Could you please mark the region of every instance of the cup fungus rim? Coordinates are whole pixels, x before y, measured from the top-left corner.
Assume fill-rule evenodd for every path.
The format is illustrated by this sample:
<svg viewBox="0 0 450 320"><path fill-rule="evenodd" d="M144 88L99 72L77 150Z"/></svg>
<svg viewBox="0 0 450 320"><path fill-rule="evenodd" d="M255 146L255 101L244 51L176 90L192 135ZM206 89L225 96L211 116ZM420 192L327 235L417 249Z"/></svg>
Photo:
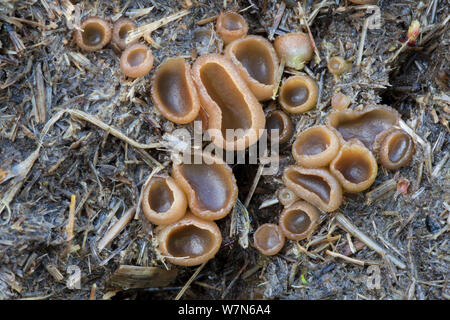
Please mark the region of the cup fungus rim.
<svg viewBox="0 0 450 320"><path fill-rule="evenodd" d="M279 224L281 229L286 237L291 240L301 240L306 238L315 231L319 223L320 214L316 207L304 200L300 200L287 207L284 208L281 213L279 219ZM310 220L310 223L307 229L301 233L298 234L291 231L287 228L285 221L284 221L288 214L294 211L297 211L300 210L307 214Z"/></svg>
<svg viewBox="0 0 450 320"><path fill-rule="evenodd" d="M75 35L75 41L80 48L84 51L89 52L93 52L98 51L102 49L111 41L112 37L112 29L110 23L105 19L101 17L97 16L87 16L82 19L80 24L80 28L75 30L74 37ZM84 30L87 24L91 24L89 23L93 23L101 26L103 33L103 38L98 44L94 45L89 45L84 42L83 35Z"/></svg>
<svg viewBox="0 0 450 320"><path fill-rule="evenodd" d="M268 256L272 256L276 254L284 247L285 241L285 235L284 235L282 230L278 224L270 223L265 223L261 225L260 225L254 234L254 245L261 254ZM278 236L278 243L276 246L269 249L262 248L258 243L257 238L258 233L265 228L269 228L273 229L277 232Z"/></svg>
<svg viewBox="0 0 450 320"><path fill-rule="evenodd" d="M291 76L284 80L280 87L279 97L278 99L281 106L286 112L293 114L297 114L306 112L316 107L318 100L318 86L316 80L306 75L295 75ZM307 88L308 92L308 96L305 102L300 105L294 106L289 105L284 99L283 94L287 86L292 82L300 82L303 86Z"/></svg>

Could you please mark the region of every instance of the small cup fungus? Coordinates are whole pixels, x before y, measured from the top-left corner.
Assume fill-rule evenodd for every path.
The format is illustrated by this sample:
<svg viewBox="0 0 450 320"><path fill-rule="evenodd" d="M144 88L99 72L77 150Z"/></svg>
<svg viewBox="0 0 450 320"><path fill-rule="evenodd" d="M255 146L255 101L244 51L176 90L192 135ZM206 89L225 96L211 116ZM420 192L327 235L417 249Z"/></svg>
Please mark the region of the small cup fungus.
<svg viewBox="0 0 450 320"><path fill-rule="evenodd" d="M271 43L263 37L251 35L234 41L228 45L225 51L226 56L234 63L239 70L240 74L256 97L260 101L268 100L272 97L278 69L279 61L276 53Z"/></svg>
<svg viewBox="0 0 450 320"><path fill-rule="evenodd" d="M351 99L348 96L341 93L336 93L332 96L331 101L331 105L333 109L338 110L344 110L348 108L351 103Z"/></svg>
<svg viewBox="0 0 450 320"><path fill-rule="evenodd" d="M127 36L129 31L137 28L137 24L132 20L127 18L120 18L113 24L112 39L112 44L116 46L118 50L123 50L128 46L137 43L137 39L127 44L126 41Z"/></svg>
<svg viewBox="0 0 450 320"><path fill-rule="evenodd" d="M349 62L339 56L335 56L335 57L330 58L328 62L328 68L329 72L336 76L340 76L344 73L349 71L351 66Z"/></svg>
<svg viewBox="0 0 450 320"><path fill-rule="evenodd" d="M286 66L299 70L303 69L305 64L311 60L313 52L313 48L310 40L308 35L302 32L298 32L294 33L288 33L280 36L276 38L274 42L274 46L279 58L284 59Z"/></svg>
<svg viewBox="0 0 450 320"><path fill-rule="evenodd" d="M265 223L256 230L254 234L254 244L257 249L263 254L269 256L275 255L281 250L284 245L285 241L285 237L282 231L278 225L269 223Z"/></svg>
<svg viewBox="0 0 450 320"><path fill-rule="evenodd" d="M330 171L340 182L344 190L350 192L359 192L367 189L374 183L378 170L377 163L371 151L364 146L359 140L351 140L342 146L336 158L330 163Z"/></svg>
<svg viewBox="0 0 450 320"><path fill-rule="evenodd" d="M410 162L414 152L414 143L412 138L404 131L400 129L394 129L388 131L381 143L380 148L378 152L379 158L381 165L390 170L394 170L406 165Z"/></svg>
<svg viewBox="0 0 450 320"><path fill-rule="evenodd" d="M335 111L331 112L327 119L327 124L337 130L343 142L353 139L360 140L372 152L374 143L378 135L398 123L399 119L399 115L397 111L387 106L370 106L361 111L349 110Z"/></svg>
<svg viewBox="0 0 450 320"><path fill-rule="evenodd" d="M276 194L279 201L284 207L287 207L291 205L298 200L298 196L291 190L285 187L282 188L277 190Z"/></svg>
<svg viewBox="0 0 450 320"><path fill-rule="evenodd" d="M174 162L172 172L173 177L181 188L183 189L187 196L190 209L194 215L206 220L216 220L225 217L230 211L234 205L238 194L238 190L235 178L231 169L222 159L205 152L201 153L195 153L191 155L190 163L178 163Z"/></svg>
<svg viewBox="0 0 450 320"><path fill-rule="evenodd" d="M182 57L177 58L170 58L160 65L156 71L153 78L151 92L152 98L155 105L165 118L173 122L180 124L185 124L193 121L198 115L200 107L198 96L193 80L192 80L190 67Z"/></svg>
<svg viewBox="0 0 450 320"><path fill-rule="evenodd" d="M160 230L158 235L159 241L159 248L162 255L170 262L175 265L186 266L192 266L199 265L213 258L220 248L222 238L220 230L215 222L211 221L206 221L195 216L188 212L184 218L172 224L165 226Z"/></svg>
<svg viewBox="0 0 450 320"><path fill-rule="evenodd" d="M282 177L285 186L290 189L299 197L319 208L327 212L331 212L337 209L341 204L343 199L341 186L336 178L326 169L310 169L295 165L291 165L286 168Z"/></svg>
<svg viewBox="0 0 450 320"><path fill-rule="evenodd" d="M110 42L112 36L112 32L111 27L109 22L102 18L95 16L85 18L81 23L80 28L75 30L75 40L78 46L85 51L97 51L101 49L105 46Z"/></svg>
<svg viewBox="0 0 450 320"><path fill-rule="evenodd" d="M244 17L237 13L230 11L225 12L221 12L217 18L216 25L216 30L219 35L222 39L225 45L237 39L242 38L247 35L248 29L248 25Z"/></svg>
<svg viewBox="0 0 450 320"><path fill-rule="evenodd" d="M198 58L192 68L193 76L198 92L201 104L209 116L208 121L208 128L212 141L219 147L226 150L242 150L255 143L261 135L265 126L265 118L262 107L239 74L234 64L223 56L216 54L207 54Z"/></svg>
<svg viewBox="0 0 450 320"><path fill-rule="evenodd" d="M132 78L136 78L144 76L152 69L153 65L153 57L152 52L147 46L143 44L137 43L126 48L122 53L120 60L120 66L123 73L127 76Z"/></svg>
<svg viewBox="0 0 450 320"><path fill-rule="evenodd" d="M309 128L298 135L292 147L292 155L299 165L310 168L317 168L326 166L335 158L339 151L340 147L340 142L338 137L333 130L325 126L318 125Z"/></svg>
<svg viewBox="0 0 450 320"><path fill-rule="evenodd" d="M283 82L280 88L279 97L279 101L281 105L284 110L290 113L296 114L305 112L315 107L317 103L318 99L318 88L317 84L315 80L307 76L292 76Z"/></svg>
<svg viewBox="0 0 450 320"><path fill-rule="evenodd" d="M187 207L187 201L185 195L172 177L154 177L142 188L142 200L141 204L144 215L149 221L157 225L174 223L185 215Z"/></svg>
<svg viewBox="0 0 450 320"><path fill-rule="evenodd" d="M266 120L266 128L268 132L269 137L272 142L278 141L277 142L281 144L287 142L292 137L293 131L293 125L288 115L282 111L276 110L269 115ZM278 130L278 138L276 141L274 134L273 136L272 130Z"/></svg>
<svg viewBox="0 0 450 320"><path fill-rule="evenodd" d="M304 201L299 201L284 209L281 213L279 220L279 224L284 234L288 239L295 240L301 240L306 238L315 230L318 225L320 215L318 211L315 207L308 203Z"/></svg>

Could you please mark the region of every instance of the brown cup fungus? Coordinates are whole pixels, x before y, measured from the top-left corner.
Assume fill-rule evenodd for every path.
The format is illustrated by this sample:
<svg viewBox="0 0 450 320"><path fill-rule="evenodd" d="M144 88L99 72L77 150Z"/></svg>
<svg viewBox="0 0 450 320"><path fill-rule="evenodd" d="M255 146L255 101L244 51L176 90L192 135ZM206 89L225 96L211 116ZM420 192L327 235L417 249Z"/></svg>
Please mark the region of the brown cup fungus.
<svg viewBox="0 0 450 320"><path fill-rule="evenodd" d="M234 205L238 194L238 190L235 178L231 169L222 159L207 153L192 154L190 163L173 163L172 175L178 184L184 191L187 196L189 207L193 214L205 220L216 220L225 217L230 211Z"/></svg>
<svg viewBox="0 0 450 320"><path fill-rule="evenodd" d="M77 44L82 50L91 52L100 50L105 46L111 41L112 33L110 23L104 19L96 16L86 17L80 24L80 29L75 29L75 40Z"/></svg>
<svg viewBox="0 0 450 320"><path fill-rule="evenodd" d="M147 46L143 44L137 43L126 48L122 53L120 60L120 66L123 73L127 76L132 78L136 78L144 76L152 69L153 65L153 57L152 52Z"/></svg>
<svg viewBox="0 0 450 320"><path fill-rule="evenodd" d="M174 223L179 220L185 215L187 207L187 202L185 194L172 177L154 177L143 187L142 194L142 200L141 204L144 215L149 221L157 225Z"/></svg>
<svg viewBox="0 0 450 320"><path fill-rule="evenodd" d="M378 152L379 158L381 165L390 170L394 170L406 165L410 162L414 152L414 143L412 138L404 131L400 129L395 129L389 131L386 135L381 144L380 148Z"/></svg>
<svg viewBox="0 0 450 320"><path fill-rule="evenodd" d="M237 13L230 11L225 12L221 12L217 18L216 25L216 30L219 35L222 39L225 45L235 40L242 38L246 36L248 31L248 25L244 17Z"/></svg>
<svg viewBox="0 0 450 320"><path fill-rule="evenodd" d="M398 112L391 108L386 106L370 106L361 111L349 110L336 111L331 112L327 119L327 124L337 130L343 142L348 141L352 139L356 139L362 142L368 149L372 151L375 140L379 134L397 124L399 120L399 116Z"/></svg>
<svg viewBox="0 0 450 320"><path fill-rule="evenodd" d="M292 76L283 82L280 88L279 97L279 101L281 105L284 110L290 113L296 114L305 112L315 107L317 103L318 99L318 88L317 84L315 80L307 76Z"/></svg>
<svg viewBox="0 0 450 320"><path fill-rule="evenodd" d="M269 256L275 255L281 250L284 245L285 241L285 237L282 231L278 225L269 223L267 223L262 225L255 231L254 236L254 244L257 249L263 254Z"/></svg>
<svg viewBox="0 0 450 320"><path fill-rule="evenodd" d="M185 124L193 121L198 115L200 107L198 96L193 80L192 80L190 67L182 57L177 58L170 58L160 65L156 71L153 78L151 92L152 98L155 105L165 118L173 122L180 124Z"/></svg>
<svg viewBox="0 0 450 320"><path fill-rule="evenodd" d="M118 50L123 50L128 46L137 43L138 40L136 39L128 43L126 43L126 39L129 31L136 29L138 27L136 23L132 20L127 18L120 18L113 24L112 39L112 44L116 46Z"/></svg>
<svg viewBox="0 0 450 320"><path fill-rule="evenodd" d="M160 230L158 235L159 241L159 248L162 255L170 262L175 265L184 266L192 266L199 265L213 258L220 248L222 238L220 230L215 222L201 219L188 212L184 218L172 224L165 226Z"/></svg>
<svg viewBox="0 0 450 320"><path fill-rule="evenodd" d="M350 63L341 57L340 56L336 56L329 59L328 64L328 68L329 72L336 76L339 76L349 71L351 66Z"/></svg>
<svg viewBox="0 0 450 320"><path fill-rule="evenodd" d="M266 128L268 131L268 136L272 142L277 142L281 144L287 142L292 137L293 131L293 125L288 115L282 111L276 110L269 115L266 120ZM278 130L278 139L275 139L275 136L272 130Z"/></svg>
<svg viewBox="0 0 450 320"><path fill-rule="evenodd" d="M246 82L250 89L259 101L265 101L272 97L277 74L279 61L276 53L271 43L261 36L256 36L252 35L241 39L235 40L226 47L225 54L237 67L241 76Z"/></svg>
<svg viewBox="0 0 450 320"><path fill-rule="evenodd" d="M308 203L304 201L299 201L284 209L281 213L279 220L279 224L282 231L287 238L293 240L301 240L306 238L317 228L320 216L319 212L315 207Z"/></svg>
<svg viewBox="0 0 450 320"><path fill-rule="evenodd" d="M351 99L347 95L340 93L336 93L332 96L331 101L331 105L333 109L338 110L344 110L348 108L351 103Z"/></svg>
<svg viewBox="0 0 450 320"><path fill-rule="evenodd" d="M298 196L291 190L285 187L277 190L276 194L279 201L284 207L287 207L291 205L298 200Z"/></svg>
<svg viewBox="0 0 450 320"><path fill-rule="evenodd" d="M223 56L216 54L207 54L198 58L192 68L193 76L198 92L201 104L208 115L208 131L214 144L223 149L230 150L242 150L255 143L261 135L265 126L265 118L262 107L239 74L234 64Z"/></svg>
<svg viewBox="0 0 450 320"><path fill-rule="evenodd" d="M290 189L299 197L319 208L327 212L331 212L337 209L341 205L343 198L341 186L336 178L326 169L310 169L295 165L291 165L286 168L282 177L285 186Z"/></svg>
<svg viewBox="0 0 450 320"><path fill-rule="evenodd" d="M326 166L335 158L339 151L340 145L339 138L333 130L325 126L319 125L307 129L298 135L292 147L292 155L299 165L310 168L317 168Z"/></svg>
<svg viewBox="0 0 450 320"><path fill-rule="evenodd" d="M374 183L378 170L377 163L371 151L364 146L359 140L351 140L342 146L336 158L330 163L330 171L340 182L344 190L350 192L359 192L367 189Z"/></svg>
<svg viewBox="0 0 450 320"><path fill-rule="evenodd" d="M313 52L313 48L310 40L308 35L304 33L300 32L294 33L288 33L280 36L276 38L274 42L274 46L279 58L284 59L286 67L290 67L298 70L303 69L305 64L311 60Z"/></svg>

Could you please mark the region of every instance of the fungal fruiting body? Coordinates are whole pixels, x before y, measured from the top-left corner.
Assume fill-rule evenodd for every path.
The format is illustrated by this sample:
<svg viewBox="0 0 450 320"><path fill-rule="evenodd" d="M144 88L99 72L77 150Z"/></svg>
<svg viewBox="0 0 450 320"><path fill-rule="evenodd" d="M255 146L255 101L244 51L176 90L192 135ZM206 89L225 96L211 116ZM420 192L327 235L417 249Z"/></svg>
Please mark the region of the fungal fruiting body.
<svg viewBox="0 0 450 320"><path fill-rule="evenodd" d="M293 131L293 126L291 121L288 115L282 111L276 110L271 113L266 119L266 128L268 132L269 137L272 142L277 142L281 144L287 142L292 137ZM278 139L275 139L276 135L274 135L272 130L278 130Z"/></svg>
<svg viewBox="0 0 450 320"><path fill-rule="evenodd" d="M263 37L251 35L244 38L233 41L226 47L225 54L237 67L241 76L246 82L250 89L259 101L264 101L272 98L279 62L276 53L271 43Z"/></svg>
<svg viewBox="0 0 450 320"><path fill-rule="evenodd" d="M281 250L284 245L285 241L285 237L282 231L278 225L274 224L267 223L262 225L255 231L254 236L254 244L257 249L263 254L269 256L275 255Z"/></svg>
<svg viewBox="0 0 450 320"><path fill-rule="evenodd" d="M362 142L368 149L372 151L374 142L379 134L397 124L399 120L399 116L398 112L391 108L386 106L370 106L361 111L349 110L335 111L331 112L327 119L327 124L337 130L343 143L352 139L356 139Z"/></svg>
<svg viewBox="0 0 450 320"><path fill-rule="evenodd" d="M216 30L219 35L222 39L225 45L233 41L243 37L247 35L248 29L248 25L245 19L240 14L230 11L225 12L221 12L217 18L216 25Z"/></svg>
<svg viewBox="0 0 450 320"><path fill-rule="evenodd" d="M199 115L200 104L195 86L191 76L191 72L190 67L182 57L177 58L170 58L160 65L156 71L153 78L151 91L152 99L155 105L165 118L175 123L184 124L191 122Z"/></svg>
<svg viewBox="0 0 450 320"><path fill-rule="evenodd" d="M344 190L350 192L359 192L367 189L374 183L378 170L377 162L371 151L367 148L359 140L351 140L342 146L336 158L330 163L330 171L340 182Z"/></svg>
<svg viewBox="0 0 450 320"><path fill-rule="evenodd" d="M298 201L290 206L285 208L281 213L279 220L279 224L284 234L288 239L295 240L301 240L306 238L315 230L318 225L319 219L319 212L315 207L308 203L304 201Z"/></svg>
<svg viewBox="0 0 450 320"><path fill-rule="evenodd" d="M278 98L282 108L286 111L290 113L296 114L305 112L315 107L317 103L318 97L318 88L317 84L315 80L307 76L292 76L283 82L280 88L279 97Z"/></svg>
<svg viewBox="0 0 450 320"><path fill-rule="evenodd" d="M274 42L274 46L279 58L284 60L287 67L290 67L298 70L303 69L305 64L311 60L313 52L313 48L310 40L308 35L304 33L300 32L294 33L287 33L276 38Z"/></svg>
<svg viewBox="0 0 450 320"><path fill-rule="evenodd" d="M101 49L105 46L111 41L112 33L111 27L109 22L102 18L95 16L85 18L80 25L80 29L75 29L74 33L76 42L79 47L85 51L97 51Z"/></svg>
<svg viewBox="0 0 450 320"><path fill-rule="evenodd" d="M328 64L328 71L336 76L339 76L346 72L350 71L350 63L341 57L340 56L336 56L329 59Z"/></svg>
<svg viewBox="0 0 450 320"><path fill-rule="evenodd" d="M177 184L173 178L169 177L152 177L150 181L143 187L142 191L141 204L144 215L148 221L158 225L174 223L179 220L185 215L187 207L187 202L185 194Z"/></svg>
<svg viewBox="0 0 450 320"><path fill-rule="evenodd" d="M309 128L298 135L292 147L292 155L299 165L310 168L317 168L326 166L335 158L339 151L340 147L340 141L334 130L322 125L318 125Z"/></svg>
<svg viewBox="0 0 450 320"><path fill-rule="evenodd" d="M394 170L406 165L410 162L414 152L414 143L412 138L404 131L400 129L394 129L388 131L382 141L378 152L379 158L381 165L390 170Z"/></svg>
<svg viewBox="0 0 450 320"><path fill-rule="evenodd" d="M199 265L213 258L220 248L222 238L220 230L215 222L201 219L188 212L185 217L172 224L165 226L160 230L158 235L159 241L159 248L162 255L170 262L175 265L186 266L192 266Z"/></svg>
<svg viewBox="0 0 450 320"><path fill-rule="evenodd" d="M291 165L286 168L282 177L285 186L291 190L300 198L327 212L331 212L337 209L341 204L343 199L341 186L338 181L328 170L323 168L315 169L304 168L297 165Z"/></svg>
<svg viewBox="0 0 450 320"><path fill-rule="evenodd" d="M127 44L126 41L127 36L129 31L133 30L137 28L137 24L132 20L127 18L120 18L113 24L112 37L112 44L116 46L118 50L123 50L128 46L137 43L138 40L136 39Z"/></svg>
<svg viewBox="0 0 450 320"><path fill-rule="evenodd" d="M192 154L190 163L173 163L172 175L178 184L184 191L187 196L189 207L193 214L205 220L216 220L225 217L231 210L237 198L238 190L235 178L231 169L222 159L205 152L201 153L194 153Z"/></svg>
<svg viewBox="0 0 450 320"><path fill-rule="evenodd" d="M137 43L126 48L122 53L120 60L120 66L123 73L127 76L132 78L136 78L144 76L152 69L153 65L153 57L152 52L147 46L143 44Z"/></svg>
<svg viewBox="0 0 450 320"><path fill-rule="evenodd" d="M198 58L192 67L193 78L197 88L201 104L208 115L208 131L214 144L223 149L228 150L242 150L255 143L259 139L263 132L265 125L265 117L261 105L242 78L232 62L227 59L223 56L216 54L207 54Z"/></svg>
<svg viewBox="0 0 450 320"><path fill-rule="evenodd" d="M341 93L336 93L332 96L331 101L331 105L333 109L338 110L344 110L348 108L351 103L351 99L348 96Z"/></svg>

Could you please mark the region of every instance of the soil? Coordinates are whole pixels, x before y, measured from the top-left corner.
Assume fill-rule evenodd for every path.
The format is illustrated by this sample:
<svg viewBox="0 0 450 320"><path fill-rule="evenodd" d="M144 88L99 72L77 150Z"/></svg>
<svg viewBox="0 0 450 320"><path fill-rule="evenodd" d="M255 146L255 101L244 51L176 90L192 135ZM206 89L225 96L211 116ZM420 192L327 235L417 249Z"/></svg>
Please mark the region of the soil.
<svg viewBox="0 0 450 320"><path fill-rule="evenodd" d="M152 227L137 215L100 251L97 245L120 219L131 215L129 209L137 205L141 187L151 172L161 166L161 173L169 173L171 164L168 138L175 128L185 127L168 122L154 107L149 94L152 72L136 80L126 78L120 71L119 55L109 46L98 52L84 53L73 42L73 31L84 16L98 15L114 21L123 15L133 18L141 26L167 17L182 10L188 10L186 15L153 31L151 44L156 66L168 57L183 56L190 62L205 52L222 52L223 46L215 31L215 17L223 8L241 12L249 24L249 33L268 37L306 29L295 1L266 0L230 1L163 0L115 1L29 1L0 1L0 200L0 299L173 299L180 293L186 299L449 299L449 172L449 128L450 102L448 86L449 46L449 2L444 0L418 1L380 1L375 11L343 1L301 1L319 54L302 70L319 81L321 91L317 107L308 113L290 116L298 132L312 125L323 123L331 109L330 100L334 92L341 91L352 98L351 109L373 104L385 104L397 109L417 144L411 165L394 171L380 169L375 183L368 191L346 196L339 212L386 251L404 263L404 269L394 264L345 231L336 220L337 212L322 215L322 224L311 238L298 242L288 241L281 253L271 257L262 256L252 245L252 232L263 223L276 222L282 206L277 203L276 191L282 187L281 174L285 166L294 163L290 150L294 138L281 148L280 171L274 176L257 176L259 165L244 164L232 165L239 188L239 202L230 216L217 222L223 233L223 244L218 254L202 268L192 282L188 282L198 268L173 266L163 261L152 236ZM327 71L327 60L337 54L352 62L352 70L337 79ZM420 34L415 44L406 45L408 27L414 19L420 22ZM119 271L119 266L141 266L146 273L141 280L135 281L136 271ZM80 288L69 288L67 280L80 270ZM248 206L243 206L256 176L258 184ZM313 244L328 235L341 237L332 243ZM378 12L381 16L380 25L364 22ZM356 260L346 260L326 254L328 249ZM273 101L262 104L266 110L280 107ZM283 78L299 72L285 68ZM366 32L362 55L358 52ZM159 142L161 146L153 149L147 146ZM70 229L70 216L74 217L74 226Z"/></svg>

